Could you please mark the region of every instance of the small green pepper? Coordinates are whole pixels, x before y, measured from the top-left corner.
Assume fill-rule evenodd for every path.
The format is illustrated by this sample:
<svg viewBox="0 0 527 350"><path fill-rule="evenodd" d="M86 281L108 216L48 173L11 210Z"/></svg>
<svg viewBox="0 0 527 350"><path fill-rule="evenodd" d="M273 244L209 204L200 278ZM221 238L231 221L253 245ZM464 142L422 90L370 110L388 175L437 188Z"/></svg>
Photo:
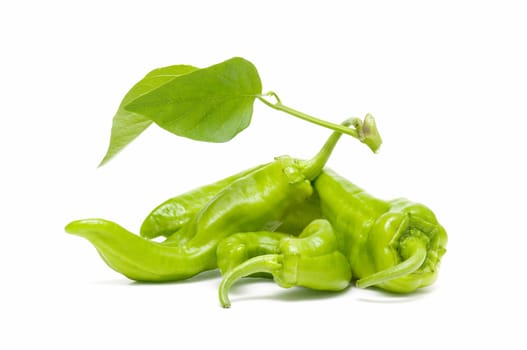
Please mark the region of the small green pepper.
<svg viewBox="0 0 527 350"><path fill-rule="evenodd" d="M173 243L157 243L133 234L116 224L100 219L91 219L74 221L66 226L66 231L86 238L97 248L104 260L110 267L131 279L143 281L171 281L185 279L204 271L217 268L216 249L220 240L234 233L257 231L269 224L278 221L295 206L309 198L314 191L310 181L317 177L324 166L341 135L341 132L334 132L316 156L309 161L299 160L286 156L278 157L272 162L237 180L218 193L182 230L190 230L183 235L190 238L184 245L177 241ZM349 120L342 125L349 125Z"/></svg>
<svg viewBox="0 0 527 350"><path fill-rule="evenodd" d="M233 283L243 277L257 273L270 273L278 285L285 288L289 288L293 286L301 286L317 290L338 291L345 289L349 284L352 276L349 264L345 256L339 251L335 234L329 222L323 219L314 221L306 227L299 237L285 237L279 241L279 253L262 255L254 257L227 271L223 278L219 288L219 298L223 307L230 308L230 301L228 296L229 290Z"/></svg>
<svg viewBox="0 0 527 350"><path fill-rule="evenodd" d="M403 199L384 201L373 197L331 170L325 169L315 181L314 186L320 197L323 216L331 222L337 235L340 248L348 258L354 277L358 278L357 286L363 288L375 286L388 291L406 293L431 284L436 280L441 257L446 252L447 236L446 231L438 222L432 211L423 205Z"/></svg>

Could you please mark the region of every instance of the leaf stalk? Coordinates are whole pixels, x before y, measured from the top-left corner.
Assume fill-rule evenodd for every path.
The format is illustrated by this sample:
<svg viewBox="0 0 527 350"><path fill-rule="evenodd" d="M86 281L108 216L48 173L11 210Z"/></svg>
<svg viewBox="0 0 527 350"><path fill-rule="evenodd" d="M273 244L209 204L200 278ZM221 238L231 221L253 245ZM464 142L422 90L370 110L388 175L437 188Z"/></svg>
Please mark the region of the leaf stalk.
<svg viewBox="0 0 527 350"><path fill-rule="evenodd" d="M287 113L296 117L320 126L349 135L355 138L360 139L358 132L354 129L344 126L332 123L315 117L299 111L287 106L282 104L277 94L273 92L269 92L265 94L257 96L259 100L268 106L274 109ZM271 96L275 98L277 102L273 103L263 98L266 96Z"/></svg>

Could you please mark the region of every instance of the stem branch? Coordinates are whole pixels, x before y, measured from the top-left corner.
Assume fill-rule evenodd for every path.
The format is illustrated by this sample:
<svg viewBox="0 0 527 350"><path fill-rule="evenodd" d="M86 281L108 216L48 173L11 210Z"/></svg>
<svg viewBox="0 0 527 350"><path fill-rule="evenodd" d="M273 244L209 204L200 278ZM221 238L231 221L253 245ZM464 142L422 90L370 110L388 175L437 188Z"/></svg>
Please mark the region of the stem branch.
<svg viewBox="0 0 527 350"><path fill-rule="evenodd" d="M357 131L348 127L332 123L309 115L286 106L282 104L275 92L269 92L264 95L258 96L259 100L268 106L272 108L289 114L312 123L349 135L355 138L360 139L359 135ZM276 103L272 103L266 100L263 96L270 96L274 97L277 101Z"/></svg>
<svg viewBox="0 0 527 350"><path fill-rule="evenodd" d="M324 145L316 155L311 159L305 162L305 167L303 172L305 177L311 181L315 179L319 175L329 158L331 154L342 134L343 133L337 132L333 132L331 136L327 140ZM351 125L355 122L356 118L351 118L340 124L345 127Z"/></svg>

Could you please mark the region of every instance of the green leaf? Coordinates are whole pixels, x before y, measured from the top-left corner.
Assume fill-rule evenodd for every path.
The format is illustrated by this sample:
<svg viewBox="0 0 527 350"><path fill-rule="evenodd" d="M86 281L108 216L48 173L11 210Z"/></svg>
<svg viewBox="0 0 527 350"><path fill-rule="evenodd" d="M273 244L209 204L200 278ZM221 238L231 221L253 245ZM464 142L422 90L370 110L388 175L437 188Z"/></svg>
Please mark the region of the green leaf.
<svg viewBox="0 0 527 350"><path fill-rule="evenodd" d="M141 96L159 87L177 77L199 69L188 65L174 65L153 70L149 73L140 81L130 89L123 99L113 119L111 132L110 143L107 152L99 166L104 165L145 130L153 122L149 118L137 113L128 111L123 107Z"/></svg>
<svg viewBox="0 0 527 350"><path fill-rule="evenodd" d="M257 71L253 64L242 58L235 57L221 63L180 76L135 99L124 107L127 111L136 113L147 117L163 128L177 135L200 141L215 142L225 142L231 139L250 124L255 98L261 94L261 82Z"/></svg>

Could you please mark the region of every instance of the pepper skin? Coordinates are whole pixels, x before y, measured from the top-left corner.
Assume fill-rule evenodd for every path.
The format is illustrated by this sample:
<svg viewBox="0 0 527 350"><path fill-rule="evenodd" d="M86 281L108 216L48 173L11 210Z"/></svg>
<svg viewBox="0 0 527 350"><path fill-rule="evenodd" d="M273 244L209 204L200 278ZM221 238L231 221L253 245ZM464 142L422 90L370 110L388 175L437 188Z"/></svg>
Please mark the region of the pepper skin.
<svg viewBox="0 0 527 350"><path fill-rule="evenodd" d="M140 235L146 238L152 239L161 236L167 237L178 231L187 223L213 198L226 187L240 178L247 175L265 165L261 165L256 167L246 170L218 181L189 191L167 200L160 204L149 213L142 223L140 230ZM183 244L184 237L180 238Z"/></svg>
<svg viewBox="0 0 527 350"><path fill-rule="evenodd" d="M201 210L182 230L191 230L184 235L191 237L184 245L177 241L173 243L158 243L133 234L116 224L100 219L90 219L74 221L66 226L66 231L86 238L95 246L107 264L113 269L134 280L159 282L185 279L207 270L217 268L216 253L217 246L220 240L237 232L254 232L270 223L279 221L290 210L310 197L314 191L311 182L319 175L341 135L339 132L333 132L317 155L309 161L294 159L288 156L277 157L274 161L235 181L224 189L210 201ZM350 125L347 120L343 125Z"/></svg>
<svg viewBox="0 0 527 350"><path fill-rule="evenodd" d="M320 204L320 200L315 190L309 198L302 202L297 206L291 208L284 216L276 226L267 228L272 231L277 231L298 236L308 224L314 220L322 217L322 214Z"/></svg>
<svg viewBox="0 0 527 350"><path fill-rule="evenodd" d="M298 237L286 237L279 241L279 253L256 256L227 271L223 278L219 288L219 296L221 305L226 308L231 306L228 295L230 288L234 282L243 277L257 273L270 273L278 285L285 288L289 288L293 286L301 286L317 290L338 291L345 289L349 284L352 276L349 264L345 256L339 251L335 234L329 222L323 219L312 221Z"/></svg>
<svg viewBox="0 0 527 350"><path fill-rule="evenodd" d="M432 211L423 205L404 199L385 201L375 198L331 170L325 169L315 181L314 186L320 197L323 216L331 222L337 235L340 248L348 258L354 278L358 278L357 286L363 288L374 286L391 292L406 293L431 285L436 279L441 258L446 251L447 237L446 231L438 222Z"/></svg>

